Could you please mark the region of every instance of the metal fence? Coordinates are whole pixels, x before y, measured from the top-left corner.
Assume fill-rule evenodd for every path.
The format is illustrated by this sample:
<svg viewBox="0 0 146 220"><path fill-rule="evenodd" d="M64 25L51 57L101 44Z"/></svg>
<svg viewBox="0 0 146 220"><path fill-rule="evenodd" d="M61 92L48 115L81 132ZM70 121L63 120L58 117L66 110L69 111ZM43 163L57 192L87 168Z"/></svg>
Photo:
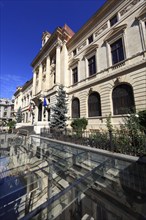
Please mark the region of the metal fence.
<svg viewBox="0 0 146 220"><path fill-rule="evenodd" d="M130 155L139 156L146 155L146 135L141 133L139 134L130 134L126 131L121 132L105 131L91 131L75 132L72 130L68 130L44 129L44 127L41 131L41 136L42 136L55 139L62 141L69 142L86 146L89 146L95 148L107 150L114 152L116 152Z"/></svg>

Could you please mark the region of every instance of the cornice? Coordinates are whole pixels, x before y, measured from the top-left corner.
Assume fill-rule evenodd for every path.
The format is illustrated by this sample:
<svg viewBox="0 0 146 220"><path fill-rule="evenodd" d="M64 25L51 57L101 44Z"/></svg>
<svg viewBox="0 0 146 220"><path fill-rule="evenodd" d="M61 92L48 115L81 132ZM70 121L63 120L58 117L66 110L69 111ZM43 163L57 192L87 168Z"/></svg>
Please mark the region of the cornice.
<svg viewBox="0 0 146 220"><path fill-rule="evenodd" d="M52 50L57 46L62 46L64 41L66 41L67 42L71 37L65 28L57 27L46 43L41 49L40 51L34 59L31 64L32 67L34 68L36 64L40 61L41 57L50 49ZM54 45L52 49L51 48L54 43ZM56 42L57 40L57 44Z"/></svg>
<svg viewBox="0 0 146 220"><path fill-rule="evenodd" d="M31 85L33 81L33 78L31 79L24 84L21 90L22 91L23 91Z"/></svg>
<svg viewBox="0 0 146 220"><path fill-rule="evenodd" d="M46 43L41 49L37 55L33 60L31 64L32 67L34 67L39 61L42 55L49 49L51 44L54 44L52 43L56 40L53 40L57 38L57 32L55 31L51 36Z"/></svg>
<svg viewBox="0 0 146 220"><path fill-rule="evenodd" d="M140 20L141 18L146 17L146 5L144 5L140 11L138 16L136 18Z"/></svg>
<svg viewBox="0 0 146 220"><path fill-rule="evenodd" d="M119 1L115 0L110 0L110 1L108 0L88 21L83 26L67 43L67 46L68 48L73 46L75 42L76 42L85 35L85 33L89 32L97 23L98 25L100 21L102 21L109 12L110 11L111 11L116 4L119 5ZM120 0L122 1L124 0Z"/></svg>

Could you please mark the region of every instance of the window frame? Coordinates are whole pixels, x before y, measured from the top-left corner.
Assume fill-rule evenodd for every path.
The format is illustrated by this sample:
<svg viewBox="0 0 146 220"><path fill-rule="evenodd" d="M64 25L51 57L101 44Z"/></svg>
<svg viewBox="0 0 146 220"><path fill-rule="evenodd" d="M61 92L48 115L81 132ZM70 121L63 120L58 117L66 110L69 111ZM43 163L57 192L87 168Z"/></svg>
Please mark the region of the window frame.
<svg viewBox="0 0 146 220"><path fill-rule="evenodd" d="M130 84L124 83L122 83L118 85L113 88L112 95L112 101L113 111L113 115L120 115L127 114L131 112L135 113L134 112L135 108L135 104L133 88ZM117 90L120 90L120 86L122 90L120 92ZM122 93L121 94L121 95L118 94ZM125 92L124 90L125 88Z"/></svg>
<svg viewBox="0 0 146 220"><path fill-rule="evenodd" d="M88 44L91 44L93 41L93 34L89 36L88 39Z"/></svg>
<svg viewBox="0 0 146 220"><path fill-rule="evenodd" d="M77 49L75 48L72 52L73 56L76 56L77 54Z"/></svg>
<svg viewBox="0 0 146 220"><path fill-rule="evenodd" d="M72 84L74 84L78 83L78 67L77 66L73 68L72 69Z"/></svg>
<svg viewBox="0 0 146 220"><path fill-rule="evenodd" d="M75 97L72 99L71 111L72 117L73 118L80 118L80 102L79 98ZM74 104L77 104L75 106L73 105L74 103L72 102L75 102L76 101L78 102Z"/></svg>
<svg viewBox="0 0 146 220"><path fill-rule="evenodd" d="M88 64L88 76L90 77L96 74L97 73L96 60L96 55L95 54L87 58ZM92 60L93 58L93 62Z"/></svg>
<svg viewBox="0 0 146 220"><path fill-rule="evenodd" d="M88 99L88 117L98 117L102 116L101 103L101 98L99 93L95 91L93 91L93 92L89 94ZM93 95L96 95L92 98L96 97L94 98L97 98L96 103L94 99L91 103L91 100L90 100ZM97 104L97 108L96 110L96 106Z"/></svg>
<svg viewBox="0 0 146 220"><path fill-rule="evenodd" d="M113 15L109 21L110 25L110 27L113 27L118 21L118 15L116 13L114 16Z"/></svg>
<svg viewBox="0 0 146 220"><path fill-rule="evenodd" d="M116 40L112 43L110 44L111 56L112 65L115 65L125 60L124 46L122 37L120 37L120 38ZM116 46L118 45L117 41L118 42L122 44L120 46ZM112 50L112 45L114 48L114 46L117 48L113 49ZM116 61L114 61L114 55L116 58L115 57ZM120 54L121 53L123 54Z"/></svg>

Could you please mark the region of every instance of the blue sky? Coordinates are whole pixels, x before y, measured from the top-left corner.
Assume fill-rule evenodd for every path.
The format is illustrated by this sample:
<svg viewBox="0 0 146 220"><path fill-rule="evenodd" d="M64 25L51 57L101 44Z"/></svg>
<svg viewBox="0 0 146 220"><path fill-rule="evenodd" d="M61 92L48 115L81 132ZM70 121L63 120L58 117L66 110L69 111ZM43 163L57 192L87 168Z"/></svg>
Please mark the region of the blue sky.
<svg viewBox="0 0 146 220"><path fill-rule="evenodd" d="M16 1L12 0L2 0L0 3L0 70L0 98L12 98L17 86L21 86L28 80L32 78L32 68L30 65L32 61L39 51L41 47L41 42L42 32L47 30L51 33L55 30L57 26L62 26L66 23L76 33L96 11L103 5L106 0L59 0L51 0L31 0L27 1L23 0Z"/></svg>

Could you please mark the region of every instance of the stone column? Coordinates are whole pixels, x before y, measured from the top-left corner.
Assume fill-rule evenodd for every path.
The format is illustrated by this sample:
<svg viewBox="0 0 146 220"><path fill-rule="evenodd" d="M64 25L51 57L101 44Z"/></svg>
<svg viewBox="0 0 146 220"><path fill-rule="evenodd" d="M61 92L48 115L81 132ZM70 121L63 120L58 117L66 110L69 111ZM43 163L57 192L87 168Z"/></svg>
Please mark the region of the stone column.
<svg viewBox="0 0 146 220"><path fill-rule="evenodd" d="M33 76L33 83L32 92L32 96L35 96L36 92L36 71L34 71Z"/></svg>
<svg viewBox="0 0 146 220"><path fill-rule="evenodd" d="M146 49L146 45L145 41L144 32L143 30L145 30L145 26L143 21L139 20L139 29L141 41L142 49L144 52ZM143 26L144 26L144 27L143 28Z"/></svg>
<svg viewBox="0 0 146 220"><path fill-rule="evenodd" d="M89 77L88 65L88 61L86 57L84 58L85 60L85 78Z"/></svg>
<svg viewBox="0 0 146 220"><path fill-rule="evenodd" d="M56 48L56 84L59 83L60 83L60 71L61 73L60 68L60 54L61 44L58 40Z"/></svg>
<svg viewBox="0 0 146 220"><path fill-rule="evenodd" d="M40 64L39 69L39 78L38 91L39 93L42 89L42 64Z"/></svg>
<svg viewBox="0 0 146 220"><path fill-rule="evenodd" d="M63 46L62 50L63 54L62 53L63 57L63 66L62 70L63 72L62 73L64 77L63 78L63 83L66 87L67 86L69 85L69 81L68 66L68 53L66 45L66 41L63 42Z"/></svg>
<svg viewBox="0 0 146 220"><path fill-rule="evenodd" d="M96 48L96 57L95 55L96 59L96 73L100 72L99 71L99 67L98 56L98 48Z"/></svg>
<svg viewBox="0 0 146 220"><path fill-rule="evenodd" d="M106 46L106 51L107 65L108 69L111 65L112 67L112 62L111 55L110 46L108 42L107 41L105 42Z"/></svg>
<svg viewBox="0 0 146 220"><path fill-rule="evenodd" d="M46 89L50 89L49 76L50 78L50 57L49 55L46 59L46 87L45 85Z"/></svg>

